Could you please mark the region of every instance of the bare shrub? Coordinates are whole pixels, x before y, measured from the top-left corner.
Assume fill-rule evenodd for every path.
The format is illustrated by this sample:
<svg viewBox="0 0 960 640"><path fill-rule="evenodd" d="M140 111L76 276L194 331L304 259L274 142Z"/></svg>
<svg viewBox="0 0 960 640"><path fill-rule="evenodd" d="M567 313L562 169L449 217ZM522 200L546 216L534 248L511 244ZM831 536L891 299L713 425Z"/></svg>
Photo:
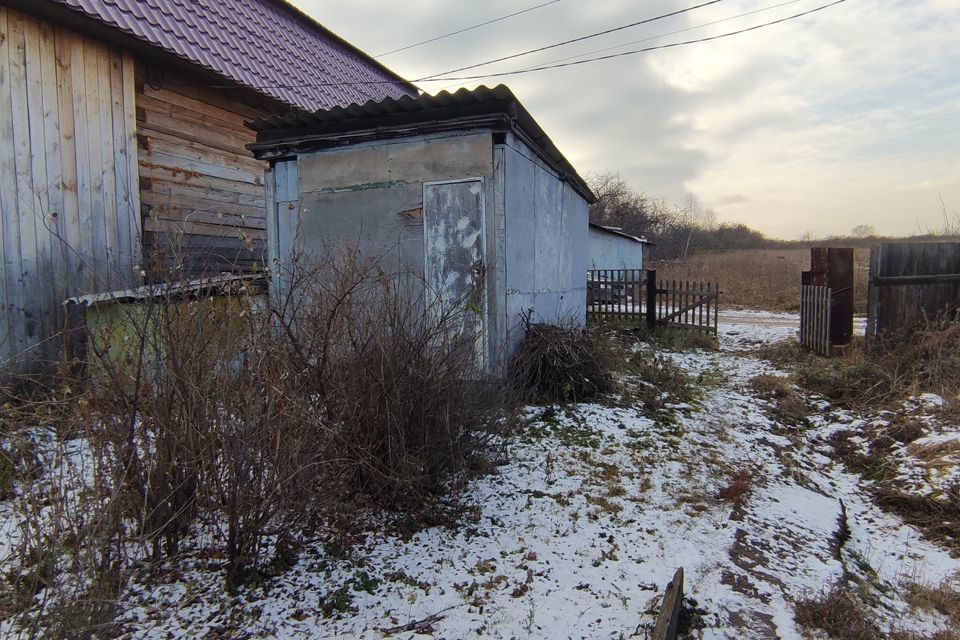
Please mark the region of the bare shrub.
<svg viewBox="0 0 960 640"><path fill-rule="evenodd" d="M327 418L334 429L338 458L347 461L341 478L345 492L390 508L421 505L443 491L446 482L463 471L473 456L489 447L497 434L491 428L504 404L504 388L479 369L474 340L464 334L465 316L472 313L465 304L438 304L422 281L405 274L387 276L372 262L350 258L307 276L298 289L310 297L309 312L284 321L301 361L308 364L317 392L323 396Z"/></svg>
<svg viewBox="0 0 960 640"><path fill-rule="evenodd" d="M873 621L873 615L862 603L856 594L844 587L836 587L818 597L798 601L795 610L795 618L798 624L809 629L816 629L825 632L829 638L836 640L882 640L885 636Z"/></svg>
<svg viewBox="0 0 960 640"><path fill-rule="evenodd" d="M21 628L46 637L74 637L108 632L113 608L133 565L201 550L221 558L228 590L281 566L273 561L295 547L289 536L310 530L330 514L361 508L428 509L497 444L504 390L478 370L473 345L462 338L464 306L433 312L424 285L409 274L385 274L375 263L348 256L293 273L298 286L276 306L270 306L242 279L156 286L140 300L99 309L91 326L86 378L62 381L45 396L32 400L38 427L53 443L45 451L43 478L18 484L16 505L20 549L0 598L6 611L21 611Z"/></svg>
<svg viewBox="0 0 960 640"><path fill-rule="evenodd" d="M609 392L612 388L608 374L609 364L600 342L588 332L575 326L557 326L527 322L525 336L510 365L510 378L515 386L531 402L558 402L579 401Z"/></svg>

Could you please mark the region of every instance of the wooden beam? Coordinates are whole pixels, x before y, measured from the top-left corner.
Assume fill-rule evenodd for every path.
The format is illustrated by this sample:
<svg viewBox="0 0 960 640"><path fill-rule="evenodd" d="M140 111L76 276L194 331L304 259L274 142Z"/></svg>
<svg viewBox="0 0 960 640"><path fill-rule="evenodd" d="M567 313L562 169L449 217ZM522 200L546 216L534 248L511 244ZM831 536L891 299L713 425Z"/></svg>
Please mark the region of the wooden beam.
<svg viewBox="0 0 960 640"><path fill-rule="evenodd" d="M664 597L662 601L660 611L650 640L676 640L679 618L683 600L683 567L677 569L673 578L666 588Z"/></svg>

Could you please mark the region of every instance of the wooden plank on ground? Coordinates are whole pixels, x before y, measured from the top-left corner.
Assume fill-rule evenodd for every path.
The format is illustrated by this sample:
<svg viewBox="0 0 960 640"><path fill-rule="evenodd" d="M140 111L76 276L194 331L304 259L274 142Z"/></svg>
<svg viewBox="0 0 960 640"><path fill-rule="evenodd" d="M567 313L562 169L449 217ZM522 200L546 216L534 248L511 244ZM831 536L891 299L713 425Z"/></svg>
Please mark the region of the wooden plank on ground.
<svg viewBox="0 0 960 640"><path fill-rule="evenodd" d="M661 603L661 608L650 640L676 640L679 618L683 602L683 579L684 573L682 567L677 569L673 578L666 588L664 597Z"/></svg>

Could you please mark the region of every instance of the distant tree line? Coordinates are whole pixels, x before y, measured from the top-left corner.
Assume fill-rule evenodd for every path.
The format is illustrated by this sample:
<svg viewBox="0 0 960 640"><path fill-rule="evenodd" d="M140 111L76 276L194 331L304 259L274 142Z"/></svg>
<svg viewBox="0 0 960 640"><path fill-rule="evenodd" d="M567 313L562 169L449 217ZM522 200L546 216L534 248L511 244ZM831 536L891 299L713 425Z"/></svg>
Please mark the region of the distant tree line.
<svg viewBox="0 0 960 640"><path fill-rule="evenodd" d="M670 205L660 198L654 198L635 190L619 175L612 173L592 175L588 182L599 200L590 208L590 220L595 223L619 228L632 235L645 237L653 243L650 254L655 259L681 259L693 253L776 247L783 246L784 242L766 238L763 234L741 223L718 223L713 209L703 207L695 197L689 196L683 206Z"/></svg>
<svg viewBox="0 0 960 640"><path fill-rule="evenodd" d="M802 240L790 241L770 238L742 223L718 222L714 210L704 206L693 196L689 196L682 206L674 205L636 190L620 175L609 172L588 176L588 183L599 199L590 209L590 220L595 223L619 228L629 234L644 237L654 243L648 255L653 259L666 260L682 259L695 253L743 250L800 248L826 244L860 247L865 247L900 239L878 236L872 225L862 224L853 227L849 235L816 239L809 232ZM949 216L944 205L944 226L942 232L931 231L908 238L914 242L939 241L960 236L960 216L955 212Z"/></svg>

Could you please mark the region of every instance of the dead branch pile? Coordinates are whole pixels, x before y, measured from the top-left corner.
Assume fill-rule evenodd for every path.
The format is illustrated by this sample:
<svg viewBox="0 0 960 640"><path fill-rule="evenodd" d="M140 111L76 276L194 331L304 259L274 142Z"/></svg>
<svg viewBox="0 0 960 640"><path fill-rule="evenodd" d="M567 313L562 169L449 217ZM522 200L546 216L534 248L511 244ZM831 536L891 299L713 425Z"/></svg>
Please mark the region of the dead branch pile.
<svg viewBox="0 0 960 640"><path fill-rule="evenodd" d="M534 323L527 323L525 337L511 363L510 376L514 386L531 402L557 402L580 401L611 391L612 386L604 356L599 342L584 330L571 326L565 327Z"/></svg>

